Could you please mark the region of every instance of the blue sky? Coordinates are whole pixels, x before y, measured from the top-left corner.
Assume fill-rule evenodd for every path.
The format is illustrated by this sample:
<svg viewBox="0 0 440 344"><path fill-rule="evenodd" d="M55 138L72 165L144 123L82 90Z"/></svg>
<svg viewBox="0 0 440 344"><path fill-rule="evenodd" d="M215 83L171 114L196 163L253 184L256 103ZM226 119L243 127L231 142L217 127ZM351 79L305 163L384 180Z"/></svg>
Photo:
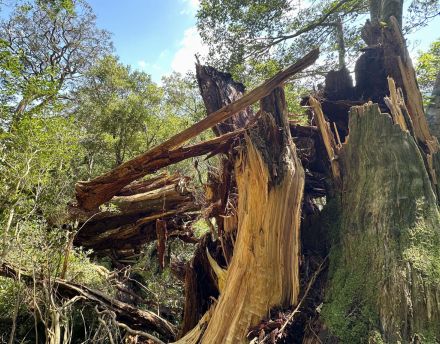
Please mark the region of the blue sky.
<svg viewBox="0 0 440 344"><path fill-rule="evenodd" d="M96 13L98 26L112 32L116 53L124 63L145 71L152 75L154 81L159 81L162 75L168 74L173 70L184 72L194 65L194 53L198 51L207 51L201 45L195 26L195 14L197 10L198 0L128 0L124 1L94 0L88 0Z"/></svg>
<svg viewBox="0 0 440 344"><path fill-rule="evenodd" d="M206 54L207 48L202 43L195 27L196 23L195 15L199 4L199 0L88 0L97 16L97 22L98 26L111 32L115 48L115 52L123 63L144 71L152 75L154 81L159 82L162 76L169 74L174 70L183 73L190 69L194 70L194 53ZM419 50L426 50L432 42L440 37L440 16L436 17L429 25L407 36L408 45L412 58L415 59ZM10 13L6 8L0 15L4 17ZM5 2L13 4L13 0Z"/></svg>
<svg viewBox="0 0 440 344"><path fill-rule="evenodd" d="M195 16L198 5L198 0L127 0L123 1L107 0L88 0L97 15L98 25L112 32L116 53L124 63L145 71L152 75L154 81L160 81L161 76L168 74L175 70L183 73L187 70L193 68L194 62L194 53L199 52L203 54L208 49L202 46L195 27L196 21ZM440 37L440 19L438 16L430 25L408 36L408 44L413 58L417 56L417 51L427 49L432 41Z"/></svg>

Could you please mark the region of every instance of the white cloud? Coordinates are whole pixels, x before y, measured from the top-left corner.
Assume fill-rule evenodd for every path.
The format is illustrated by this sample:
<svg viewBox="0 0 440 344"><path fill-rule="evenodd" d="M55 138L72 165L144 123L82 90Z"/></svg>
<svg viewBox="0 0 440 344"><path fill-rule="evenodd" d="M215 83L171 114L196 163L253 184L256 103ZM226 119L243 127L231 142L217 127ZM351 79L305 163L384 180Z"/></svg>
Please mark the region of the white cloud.
<svg viewBox="0 0 440 344"><path fill-rule="evenodd" d="M139 66L141 70L145 70L147 67L148 63L144 60L140 60L139 62L138 60L138 66Z"/></svg>
<svg viewBox="0 0 440 344"><path fill-rule="evenodd" d="M191 15L195 15L198 9L200 4L200 0L180 0L182 1L185 7L180 13L180 14Z"/></svg>
<svg viewBox="0 0 440 344"><path fill-rule="evenodd" d="M194 71L195 57L195 53L202 57L207 55L208 51L208 47L202 44L202 41L195 26L185 30L183 38L179 44L179 48L175 54L172 61L171 66L173 70L181 73L185 73L190 70L190 71Z"/></svg>

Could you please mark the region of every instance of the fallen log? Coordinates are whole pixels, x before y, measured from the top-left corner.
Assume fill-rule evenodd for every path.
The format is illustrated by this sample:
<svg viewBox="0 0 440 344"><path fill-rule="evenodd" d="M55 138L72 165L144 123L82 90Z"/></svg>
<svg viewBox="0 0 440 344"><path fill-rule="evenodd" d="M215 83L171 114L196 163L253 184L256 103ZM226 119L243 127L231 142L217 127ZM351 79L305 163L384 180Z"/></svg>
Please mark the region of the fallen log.
<svg viewBox="0 0 440 344"><path fill-rule="evenodd" d="M126 251L130 255L129 250L138 250L147 243L157 239L155 225L157 220L165 221L170 232L174 232L173 236L178 237L177 232L182 232L184 240L188 239L188 225L199 216L200 205L196 202L188 184L189 178L176 175L170 176L162 175L158 178L154 178L130 184L120 192L124 195L114 197L104 205L107 210L98 213L92 212L84 212L77 208L73 208L76 218L81 220L78 231L75 236L74 245L92 249L98 254L108 255L110 251L117 256L127 256L121 252Z"/></svg>
<svg viewBox="0 0 440 344"><path fill-rule="evenodd" d="M258 101L269 94L277 87L294 74L306 68L315 62L319 55L319 50L315 49L287 69L279 73L255 89L236 101L222 108L156 147L149 151L133 159L122 164L109 172L90 181L77 183L75 188L78 207L85 210L94 210L100 205L109 200L125 186L135 180L171 163L170 155L170 150L180 146L203 131L214 126L232 116L241 110ZM185 149L181 148L183 151L179 155L182 160L185 159L184 154Z"/></svg>
<svg viewBox="0 0 440 344"><path fill-rule="evenodd" d="M141 310L123 302L117 300L106 295L99 291L80 284L59 279L50 280L54 285L58 295L63 298L71 299L79 295L84 302L89 303L102 309L110 311L116 314L116 320L133 330L157 332L166 339L171 339L175 338L176 330L174 326L154 313L146 310ZM0 275L7 278L18 279L18 273L16 267L3 262L0 266ZM20 280L32 286L33 286L34 280L31 274L20 269ZM35 280L37 284L43 282L40 280Z"/></svg>
<svg viewBox="0 0 440 344"><path fill-rule="evenodd" d="M122 189L114 196L128 196L136 194L143 193L171 184L175 184L183 177L178 174L176 174L169 176L167 172L164 172L156 177L150 178L146 180L142 180L131 183Z"/></svg>

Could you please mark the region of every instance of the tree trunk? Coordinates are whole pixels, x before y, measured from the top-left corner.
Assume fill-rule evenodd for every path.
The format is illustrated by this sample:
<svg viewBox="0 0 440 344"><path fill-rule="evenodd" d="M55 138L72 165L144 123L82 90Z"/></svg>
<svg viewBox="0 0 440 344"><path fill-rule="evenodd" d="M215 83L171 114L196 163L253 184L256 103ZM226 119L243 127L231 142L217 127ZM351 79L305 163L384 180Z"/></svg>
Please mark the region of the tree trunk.
<svg viewBox="0 0 440 344"><path fill-rule="evenodd" d="M342 21L340 17L338 17L335 24L335 28L337 41L338 53L338 58L339 66L338 64L339 69L347 68L346 67L346 63L345 59L346 57L346 52L344 34L344 29Z"/></svg>
<svg viewBox="0 0 440 344"><path fill-rule="evenodd" d="M402 28L403 6L403 0L382 0L382 10L381 8L382 16L382 20L387 23L389 23L391 17L395 17L397 20L400 29Z"/></svg>
<svg viewBox="0 0 440 344"><path fill-rule="evenodd" d="M403 131L399 125L395 125L389 115L381 113L376 104L352 108L350 115L350 137L340 153L343 169L343 183L340 204L340 221L334 224L334 240L331 252L330 280L327 298L323 311L324 318L331 331L344 343L378 343L380 338L387 343L432 343L440 340L440 306L438 302L440 295L440 221L435 194L418 145L408 131Z"/></svg>
<svg viewBox="0 0 440 344"><path fill-rule="evenodd" d="M403 0L369 0L370 20L373 25L379 25L380 21L388 22L390 17L393 16L398 20L400 28L402 27L403 4Z"/></svg>
<svg viewBox="0 0 440 344"><path fill-rule="evenodd" d="M348 92L335 92L325 103L332 102L333 108L323 106L325 114L342 124L342 118L348 118L345 142L336 154L341 170L341 187L335 198L328 198L323 212L338 214L321 225L329 232L331 245L329 277L322 309L318 316L322 322L318 327L313 319L314 330L307 331L303 343L333 342L354 343L432 343L440 341L440 287L440 218L438 210L438 142L430 132L423 111L422 100L412 64L400 29L401 21L391 16L398 14L401 1L384 1L381 18L387 18L388 25L379 29L366 24L368 47L356 63L356 86L353 99L343 98ZM362 100L378 102L353 107L349 114L340 106L335 117L336 104ZM380 44L374 45L374 36ZM382 112L390 112L391 116Z"/></svg>
<svg viewBox="0 0 440 344"><path fill-rule="evenodd" d="M299 290L299 231L300 213L304 182L304 172L296 154L295 147L291 138L286 116L286 109L283 89L279 88L261 101L262 114L259 122L246 138L246 145L235 164L235 172L238 188L238 219L239 229L232 260L225 274L218 279L224 279L224 287L220 289L220 296L217 304L213 306L211 318L204 331L203 327L198 326L201 343L244 343L250 327L255 325L275 306L288 306L296 303ZM181 343L194 343L194 333L190 332L189 336L182 338Z"/></svg>

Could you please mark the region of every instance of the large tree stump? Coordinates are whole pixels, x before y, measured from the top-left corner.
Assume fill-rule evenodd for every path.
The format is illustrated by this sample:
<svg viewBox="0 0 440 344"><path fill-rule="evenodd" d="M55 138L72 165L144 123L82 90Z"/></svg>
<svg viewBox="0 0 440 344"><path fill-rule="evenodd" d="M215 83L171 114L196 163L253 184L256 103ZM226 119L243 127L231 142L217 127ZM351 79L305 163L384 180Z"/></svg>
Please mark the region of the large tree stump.
<svg viewBox="0 0 440 344"><path fill-rule="evenodd" d="M323 317L330 330L344 343L434 343L440 341L440 220L435 193L419 147L408 131L403 131L399 125L393 123L389 115L381 113L377 105L369 104L351 109L348 142L344 144L341 153L343 183L340 208L340 222L334 224L334 242L331 250L330 282L326 302L323 309Z"/></svg>

